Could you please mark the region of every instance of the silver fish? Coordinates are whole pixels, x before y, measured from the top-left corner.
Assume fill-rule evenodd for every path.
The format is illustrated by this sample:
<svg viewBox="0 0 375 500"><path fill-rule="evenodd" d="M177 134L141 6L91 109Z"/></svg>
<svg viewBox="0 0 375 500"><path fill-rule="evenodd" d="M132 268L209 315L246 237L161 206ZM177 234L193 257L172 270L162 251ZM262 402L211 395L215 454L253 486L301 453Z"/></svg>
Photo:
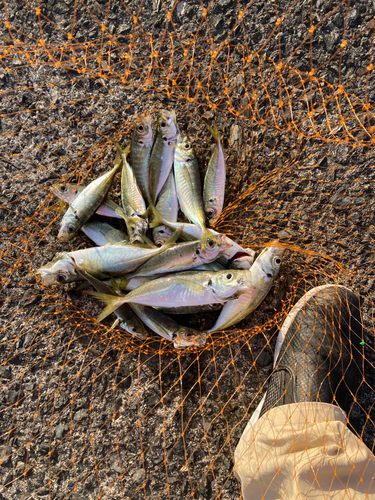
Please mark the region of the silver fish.
<svg viewBox="0 0 375 500"><path fill-rule="evenodd" d="M225 188L226 168L224 154L220 140L220 136L216 124L212 128L208 127L216 143L211 155L207 168L204 181L203 192L203 199L205 212L210 225L215 221L222 211L225 193Z"/></svg>
<svg viewBox="0 0 375 500"><path fill-rule="evenodd" d="M135 303L152 306L161 306L178 307L182 304L189 306L218 303L222 303L232 299L248 290L248 285L244 283L243 274L248 271L227 271L192 273L192 277L186 276L181 277L177 274L163 278L159 278L148 282L142 285L130 292L124 297L116 297L95 292L87 292L91 295L108 304L98 318L99 322L124 303Z"/></svg>
<svg viewBox="0 0 375 500"><path fill-rule="evenodd" d="M282 262L281 257L285 248L275 247L269 247L262 251L252 266L249 271L242 271L247 274L246 282L249 288L248 291L229 303L225 304L214 326L207 332L213 332L222 330L242 320L255 310L264 299L270 290L278 274Z"/></svg>
<svg viewBox="0 0 375 500"><path fill-rule="evenodd" d="M65 184L61 183L50 187L51 192L60 199L69 204L72 204L78 196L85 188L86 186L75 184ZM108 198L106 198L99 207L96 211L96 214L108 217L118 218L126 220L126 215L121 207Z"/></svg>
<svg viewBox="0 0 375 500"><path fill-rule="evenodd" d="M144 246L136 245L125 245L118 244L114 245L108 245L83 249L71 252L57 254L53 260L41 268L37 271L44 283L49 286L57 284L61 284L79 280L75 268L75 264L82 268L97 278L104 279L113 276L121 276L134 270L145 262L151 257L166 250L167 246L160 248L148 248Z"/></svg>
<svg viewBox="0 0 375 500"><path fill-rule="evenodd" d="M198 163L191 143L186 136L181 136L175 146L174 171L178 198L181 210L189 220L200 227L203 233L206 229L200 177Z"/></svg>
<svg viewBox="0 0 375 500"><path fill-rule="evenodd" d="M78 231L82 226L96 211L102 203L106 196L111 186L114 177L121 165L121 161L117 161L113 169L92 182L83 190L69 207L62 220L58 238L64 241L70 240Z"/></svg>
<svg viewBox="0 0 375 500"><path fill-rule="evenodd" d="M168 221L177 222L178 212L179 208L173 171L172 169L160 193L156 208ZM173 230L163 224L152 229L153 240L157 246L162 246L173 232Z"/></svg>
<svg viewBox="0 0 375 500"><path fill-rule="evenodd" d="M143 237L148 229L148 220L140 217L146 210L146 206L141 192L138 186L136 178L132 169L127 161L126 157L130 147L129 144L123 151L118 144L115 145L122 159L121 192L121 198L124 211L128 218L127 224L127 228L131 244L132 243L138 241L143 241Z"/></svg>
<svg viewBox="0 0 375 500"><path fill-rule="evenodd" d="M175 148L168 143L175 142L179 135L179 130L177 124L175 112L163 109L159 111L157 123L157 132L155 141L152 150L149 162L150 182L150 187L152 202L155 203L161 190L167 179L171 170L173 163Z"/></svg>
<svg viewBox="0 0 375 500"><path fill-rule="evenodd" d="M131 158L130 163L137 180L138 185L144 198L150 202L151 198L149 180L149 162L153 141L153 137L151 116L149 115L142 119L134 129L131 142L130 157Z"/></svg>
<svg viewBox="0 0 375 500"><path fill-rule="evenodd" d="M225 235L213 235L209 241L205 249L202 249L201 241L196 241L181 243L167 249L158 256L156 256L135 271L131 276L151 276L157 274L161 274L187 270L200 266L200 265L214 261L220 253L227 249L229 244L225 241Z"/></svg>
<svg viewBox="0 0 375 500"><path fill-rule="evenodd" d="M139 304L131 303L130 306L142 321L153 331L160 336L166 339L174 342L174 348L196 347L200 347L206 343L206 336L205 332L199 332L193 329L180 326L173 320L164 314L150 307Z"/></svg>
<svg viewBox="0 0 375 500"><path fill-rule="evenodd" d="M129 239L127 235L123 232L104 222L96 221L88 221L83 225L81 229L96 245L101 246L120 243L127 244L129 243Z"/></svg>

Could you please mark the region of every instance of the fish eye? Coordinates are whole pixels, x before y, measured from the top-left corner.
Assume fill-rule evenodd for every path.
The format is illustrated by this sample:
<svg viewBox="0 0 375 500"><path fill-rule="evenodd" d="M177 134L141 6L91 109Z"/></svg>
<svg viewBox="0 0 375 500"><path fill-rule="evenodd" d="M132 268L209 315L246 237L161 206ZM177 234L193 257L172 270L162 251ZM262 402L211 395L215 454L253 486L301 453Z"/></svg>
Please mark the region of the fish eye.
<svg viewBox="0 0 375 500"><path fill-rule="evenodd" d="M210 247L212 247L214 244L213 240L208 240L207 242Z"/></svg>
<svg viewBox="0 0 375 500"><path fill-rule="evenodd" d="M163 244L159 243L158 242L157 247L161 248L159 247L162 247L162 245Z"/></svg>
<svg viewBox="0 0 375 500"><path fill-rule="evenodd" d="M69 233L73 233L75 229L73 225L69 225L68 227L68 231Z"/></svg>
<svg viewBox="0 0 375 500"><path fill-rule="evenodd" d="M197 256L198 255L200 254L200 250L198 248L196 251Z"/></svg>
<svg viewBox="0 0 375 500"><path fill-rule="evenodd" d="M230 273L229 272L226 276L227 279L231 279L232 278L232 274Z"/></svg>
<svg viewBox="0 0 375 500"><path fill-rule="evenodd" d="M267 273L267 277L270 278L274 277L273 276L271 273Z"/></svg>
<svg viewBox="0 0 375 500"><path fill-rule="evenodd" d="M190 143L185 143L185 148L186 150L190 149L191 145L190 147Z"/></svg>
<svg viewBox="0 0 375 500"><path fill-rule="evenodd" d="M64 275L60 274L58 274L57 276L57 280L60 284L61 283L65 281L65 279Z"/></svg>
<svg viewBox="0 0 375 500"><path fill-rule="evenodd" d="M137 328L136 327L132 327L131 330L136 333L138 332Z"/></svg>
<svg viewBox="0 0 375 500"><path fill-rule="evenodd" d="M208 218L212 218L214 214L213 210L208 210L207 212L207 216Z"/></svg>
<svg viewBox="0 0 375 500"><path fill-rule="evenodd" d="M138 131L141 132L143 132L144 128L144 126L143 125L139 125L138 127Z"/></svg>
<svg viewBox="0 0 375 500"><path fill-rule="evenodd" d="M164 128L167 126L166 122L164 121L163 120L160 124L161 127Z"/></svg>
<svg viewBox="0 0 375 500"><path fill-rule="evenodd" d="M278 257L276 257L275 260L276 265L280 265L281 263L281 259Z"/></svg>
<svg viewBox="0 0 375 500"><path fill-rule="evenodd" d="M61 191L65 191L66 190L66 186L61 186L60 189Z"/></svg>

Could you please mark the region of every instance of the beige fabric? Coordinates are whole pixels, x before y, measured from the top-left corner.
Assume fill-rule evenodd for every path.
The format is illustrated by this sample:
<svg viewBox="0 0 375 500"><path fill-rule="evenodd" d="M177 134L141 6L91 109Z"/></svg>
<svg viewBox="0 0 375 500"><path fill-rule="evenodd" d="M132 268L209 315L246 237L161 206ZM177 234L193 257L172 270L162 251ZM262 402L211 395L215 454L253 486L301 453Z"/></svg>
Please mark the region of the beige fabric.
<svg viewBox="0 0 375 500"><path fill-rule="evenodd" d="M346 427L346 415L339 407L323 403L301 403L275 407L264 415L253 425L246 428L235 451L235 471L241 483L244 500L309 499L375 499L375 457L367 447Z"/></svg>

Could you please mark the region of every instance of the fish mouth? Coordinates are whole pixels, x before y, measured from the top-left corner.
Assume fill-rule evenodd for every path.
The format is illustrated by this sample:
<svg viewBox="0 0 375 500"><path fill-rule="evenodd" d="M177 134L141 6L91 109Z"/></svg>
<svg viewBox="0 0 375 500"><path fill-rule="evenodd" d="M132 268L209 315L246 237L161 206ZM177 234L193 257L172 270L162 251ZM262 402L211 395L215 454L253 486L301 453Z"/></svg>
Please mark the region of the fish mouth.
<svg viewBox="0 0 375 500"><path fill-rule="evenodd" d="M39 276L42 281L45 285L50 286L54 284L55 282L55 278L54 273L45 268L40 268L34 273Z"/></svg>
<svg viewBox="0 0 375 500"><path fill-rule="evenodd" d="M240 252L235 253L233 257L228 261L231 262L232 262L243 257L250 257L250 255L248 253L239 251Z"/></svg>

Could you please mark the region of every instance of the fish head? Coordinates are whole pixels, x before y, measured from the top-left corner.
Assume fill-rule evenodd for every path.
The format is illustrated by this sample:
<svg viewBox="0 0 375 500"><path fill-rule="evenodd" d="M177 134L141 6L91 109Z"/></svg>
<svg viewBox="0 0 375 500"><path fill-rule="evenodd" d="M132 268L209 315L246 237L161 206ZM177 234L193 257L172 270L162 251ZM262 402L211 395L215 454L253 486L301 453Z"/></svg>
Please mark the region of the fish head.
<svg viewBox="0 0 375 500"><path fill-rule="evenodd" d="M195 157L192 141L190 141L187 135L180 136L175 144L171 144L175 147L175 155L176 161L181 162L192 161Z"/></svg>
<svg viewBox="0 0 375 500"><path fill-rule="evenodd" d="M177 136L179 132L178 126L177 125L177 121L175 112L170 110L162 109L159 113L157 123L157 129L160 134L164 140L168 140L173 138Z"/></svg>
<svg viewBox="0 0 375 500"><path fill-rule="evenodd" d="M59 233L57 238L63 241L68 241L73 238L80 228L81 224L77 215L72 212L71 208L70 206L68 210L65 214L62 220Z"/></svg>
<svg viewBox="0 0 375 500"><path fill-rule="evenodd" d="M264 249L259 255L255 261L268 279L274 279L279 272L282 262L281 258L286 248L280 247L272 246Z"/></svg>
<svg viewBox="0 0 375 500"><path fill-rule="evenodd" d="M141 324L135 324L124 321L119 323L119 325L121 328L137 338L141 340L145 340L148 336L148 334L146 328Z"/></svg>
<svg viewBox="0 0 375 500"><path fill-rule="evenodd" d="M151 115L148 115L141 120L134 129L133 136L134 140L139 144L148 146L150 142L152 143L153 136L152 127L152 122Z"/></svg>
<svg viewBox="0 0 375 500"><path fill-rule="evenodd" d="M220 234L215 232L208 229L204 233L201 240L200 257L202 261L206 263L211 262L221 253L231 246L230 240L226 238L225 234Z"/></svg>
<svg viewBox="0 0 375 500"><path fill-rule="evenodd" d="M196 330L184 327L180 327L177 332L173 336L174 346L176 349L180 349L188 347L202 347L206 342L206 335L204 332L200 332Z"/></svg>
<svg viewBox="0 0 375 500"><path fill-rule="evenodd" d="M168 238L173 234L173 231L169 228L163 225L164 226L160 226L153 228L152 233L152 237L155 244L159 247L163 246Z"/></svg>
<svg viewBox="0 0 375 500"><path fill-rule="evenodd" d="M220 214L222 210L222 204L219 198L217 197L211 197L205 205L205 207L204 207L207 220L210 225L212 225L218 217Z"/></svg>
<svg viewBox="0 0 375 500"><path fill-rule="evenodd" d="M59 285L79 280L80 279L74 265L74 263L67 253L58 253L52 261L39 269L36 272L40 277L43 282L48 286Z"/></svg>
<svg viewBox="0 0 375 500"><path fill-rule="evenodd" d="M142 235L145 234L148 228L148 221L137 216L128 217L126 223L130 241L132 243L138 242L143 243L144 241Z"/></svg>
<svg viewBox="0 0 375 500"><path fill-rule="evenodd" d="M57 197L69 203L70 200L78 195L79 191L76 185L74 185L61 183L50 187L50 191Z"/></svg>
<svg viewBox="0 0 375 500"><path fill-rule="evenodd" d="M210 281L209 285L216 296L220 299L224 301L239 295L244 292L248 291L250 282L246 275L247 271L233 270L227 270L218 272L214 275Z"/></svg>

